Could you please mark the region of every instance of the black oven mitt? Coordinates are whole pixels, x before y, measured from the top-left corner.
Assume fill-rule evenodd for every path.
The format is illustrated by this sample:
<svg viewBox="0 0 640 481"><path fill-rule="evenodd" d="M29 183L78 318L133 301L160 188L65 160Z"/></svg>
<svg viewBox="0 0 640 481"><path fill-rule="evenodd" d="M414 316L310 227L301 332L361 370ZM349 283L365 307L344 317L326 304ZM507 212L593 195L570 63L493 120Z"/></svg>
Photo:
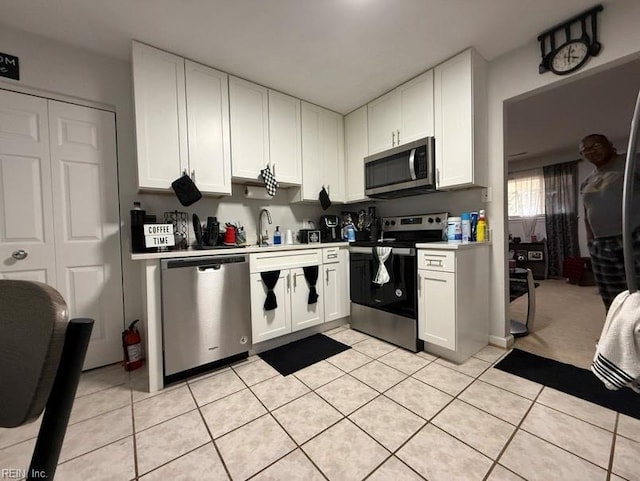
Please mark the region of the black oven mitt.
<svg viewBox="0 0 640 481"><path fill-rule="evenodd" d="M308 284L309 288L308 304L313 304L317 303L318 297L316 286L317 281L318 277L318 266L308 266L303 268L304 276Z"/></svg>
<svg viewBox="0 0 640 481"><path fill-rule="evenodd" d="M183 176L173 182L171 185L178 199L183 206L189 206L201 199L202 195L196 185L188 175L184 174Z"/></svg>
<svg viewBox="0 0 640 481"><path fill-rule="evenodd" d="M328 194L324 186L323 186L319 194L319 198L321 206L323 210L327 210L331 205L331 202Z"/></svg>
<svg viewBox="0 0 640 481"><path fill-rule="evenodd" d="M277 300L275 294L273 290L275 287L279 278L280 270L272 271L264 272L260 273L262 280L267 288L267 295L263 307L265 311L273 310L277 308Z"/></svg>
<svg viewBox="0 0 640 481"><path fill-rule="evenodd" d="M275 196L277 190L278 184L274 174L271 171L268 165L263 169L261 171L261 175L264 181L266 191L271 197Z"/></svg>

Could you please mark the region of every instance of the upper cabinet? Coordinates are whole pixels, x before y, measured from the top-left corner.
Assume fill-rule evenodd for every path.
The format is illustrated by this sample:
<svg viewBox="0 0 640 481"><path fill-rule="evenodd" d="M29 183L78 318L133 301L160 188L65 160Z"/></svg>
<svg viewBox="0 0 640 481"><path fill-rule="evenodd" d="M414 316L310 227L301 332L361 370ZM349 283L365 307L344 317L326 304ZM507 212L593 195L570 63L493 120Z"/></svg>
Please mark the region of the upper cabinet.
<svg viewBox="0 0 640 481"><path fill-rule="evenodd" d="M283 186L301 184L301 123L300 100L235 77L230 77L230 108L232 155L232 174L234 179L246 181L260 181L260 171L269 165L279 184Z"/></svg>
<svg viewBox="0 0 640 481"><path fill-rule="evenodd" d="M434 83L433 70L426 72L377 99L367 104L368 116L368 151L369 155L411 142L424 137L434 135Z"/></svg>
<svg viewBox="0 0 640 481"><path fill-rule="evenodd" d="M345 202L345 196L344 139L343 116L324 108L302 101L302 155L303 165L302 186L292 197L291 201L318 201L320 191L324 185L332 202Z"/></svg>
<svg viewBox="0 0 640 481"><path fill-rule="evenodd" d="M231 195L228 95L227 74L186 60L182 58L134 41L132 45L132 58L139 189L170 190L171 183L184 173L188 173L204 194Z"/></svg>
<svg viewBox="0 0 640 481"><path fill-rule="evenodd" d="M487 104L486 81L486 61L472 48L434 68L434 93L437 185L437 189L452 189L487 185L488 177L487 146Z"/></svg>
<svg viewBox="0 0 640 481"><path fill-rule="evenodd" d="M251 180L257 181L260 176L260 171L270 164L269 149L269 130L268 91L265 87L234 77L229 77L230 103L231 145L232 157L232 175L234 179Z"/></svg>
<svg viewBox="0 0 640 481"><path fill-rule="evenodd" d="M367 106L365 105L345 116L344 120L345 138L346 189L346 202L359 202L368 200L365 194L364 173L364 159L368 154L368 137Z"/></svg>
<svg viewBox="0 0 640 481"><path fill-rule="evenodd" d="M268 95L269 101L269 126L270 148L270 159L273 171L279 184L284 185L300 185L302 181L302 157L301 112L301 100L269 89Z"/></svg>

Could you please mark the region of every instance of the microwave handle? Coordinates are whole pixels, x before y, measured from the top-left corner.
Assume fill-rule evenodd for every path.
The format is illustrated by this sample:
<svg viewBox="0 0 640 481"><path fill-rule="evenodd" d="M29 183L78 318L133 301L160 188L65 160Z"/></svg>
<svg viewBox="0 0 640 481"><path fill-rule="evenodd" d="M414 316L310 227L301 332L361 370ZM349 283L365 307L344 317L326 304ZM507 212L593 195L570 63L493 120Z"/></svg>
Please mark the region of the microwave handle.
<svg viewBox="0 0 640 481"><path fill-rule="evenodd" d="M415 148L411 150L409 158L409 168L412 181L417 179L415 171L415 156L416 150Z"/></svg>

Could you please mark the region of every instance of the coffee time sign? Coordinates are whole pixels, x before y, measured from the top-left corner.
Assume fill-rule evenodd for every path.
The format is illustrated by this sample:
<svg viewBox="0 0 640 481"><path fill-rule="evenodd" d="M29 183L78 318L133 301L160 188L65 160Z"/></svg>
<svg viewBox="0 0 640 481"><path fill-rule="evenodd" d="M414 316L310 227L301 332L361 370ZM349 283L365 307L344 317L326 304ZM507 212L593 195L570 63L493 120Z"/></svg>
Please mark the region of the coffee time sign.
<svg viewBox="0 0 640 481"><path fill-rule="evenodd" d="M3 53L0 53L0 77L10 78L15 80L19 80L19 59L18 57Z"/></svg>
<svg viewBox="0 0 640 481"><path fill-rule="evenodd" d="M174 227L173 224L144 224L145 247L166 247L175 245Z"/></svg>

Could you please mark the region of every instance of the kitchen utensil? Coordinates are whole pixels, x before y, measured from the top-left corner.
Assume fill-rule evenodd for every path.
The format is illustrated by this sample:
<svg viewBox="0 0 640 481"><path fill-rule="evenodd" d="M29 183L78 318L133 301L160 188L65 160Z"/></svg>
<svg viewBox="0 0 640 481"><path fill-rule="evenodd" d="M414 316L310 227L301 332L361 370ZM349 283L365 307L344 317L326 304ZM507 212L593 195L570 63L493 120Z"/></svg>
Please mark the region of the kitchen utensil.
<svg viewBox="0 0 640 481"><path fill-rule="evenodd" d="M209 246L217 246L219 239L219 223L216 217L207 217L206 238L206 244Z"/></svg>
<svg viewBox="0 0 640 481"><path fill-rule="evenodd" d="M233 225L228 223L224 235L223 239L223 243L226 245L235 245L236 243L236 229Z"/></svg>
<svg viewBox="0 0 640 481"><path fill-rule="evenodd" d="M203 246L203 242L202 227L200 223L200 220L197 214L193 213L192 216L192 221L194 230L194 234L196 239L196 244L199 248Z"/></svg>

